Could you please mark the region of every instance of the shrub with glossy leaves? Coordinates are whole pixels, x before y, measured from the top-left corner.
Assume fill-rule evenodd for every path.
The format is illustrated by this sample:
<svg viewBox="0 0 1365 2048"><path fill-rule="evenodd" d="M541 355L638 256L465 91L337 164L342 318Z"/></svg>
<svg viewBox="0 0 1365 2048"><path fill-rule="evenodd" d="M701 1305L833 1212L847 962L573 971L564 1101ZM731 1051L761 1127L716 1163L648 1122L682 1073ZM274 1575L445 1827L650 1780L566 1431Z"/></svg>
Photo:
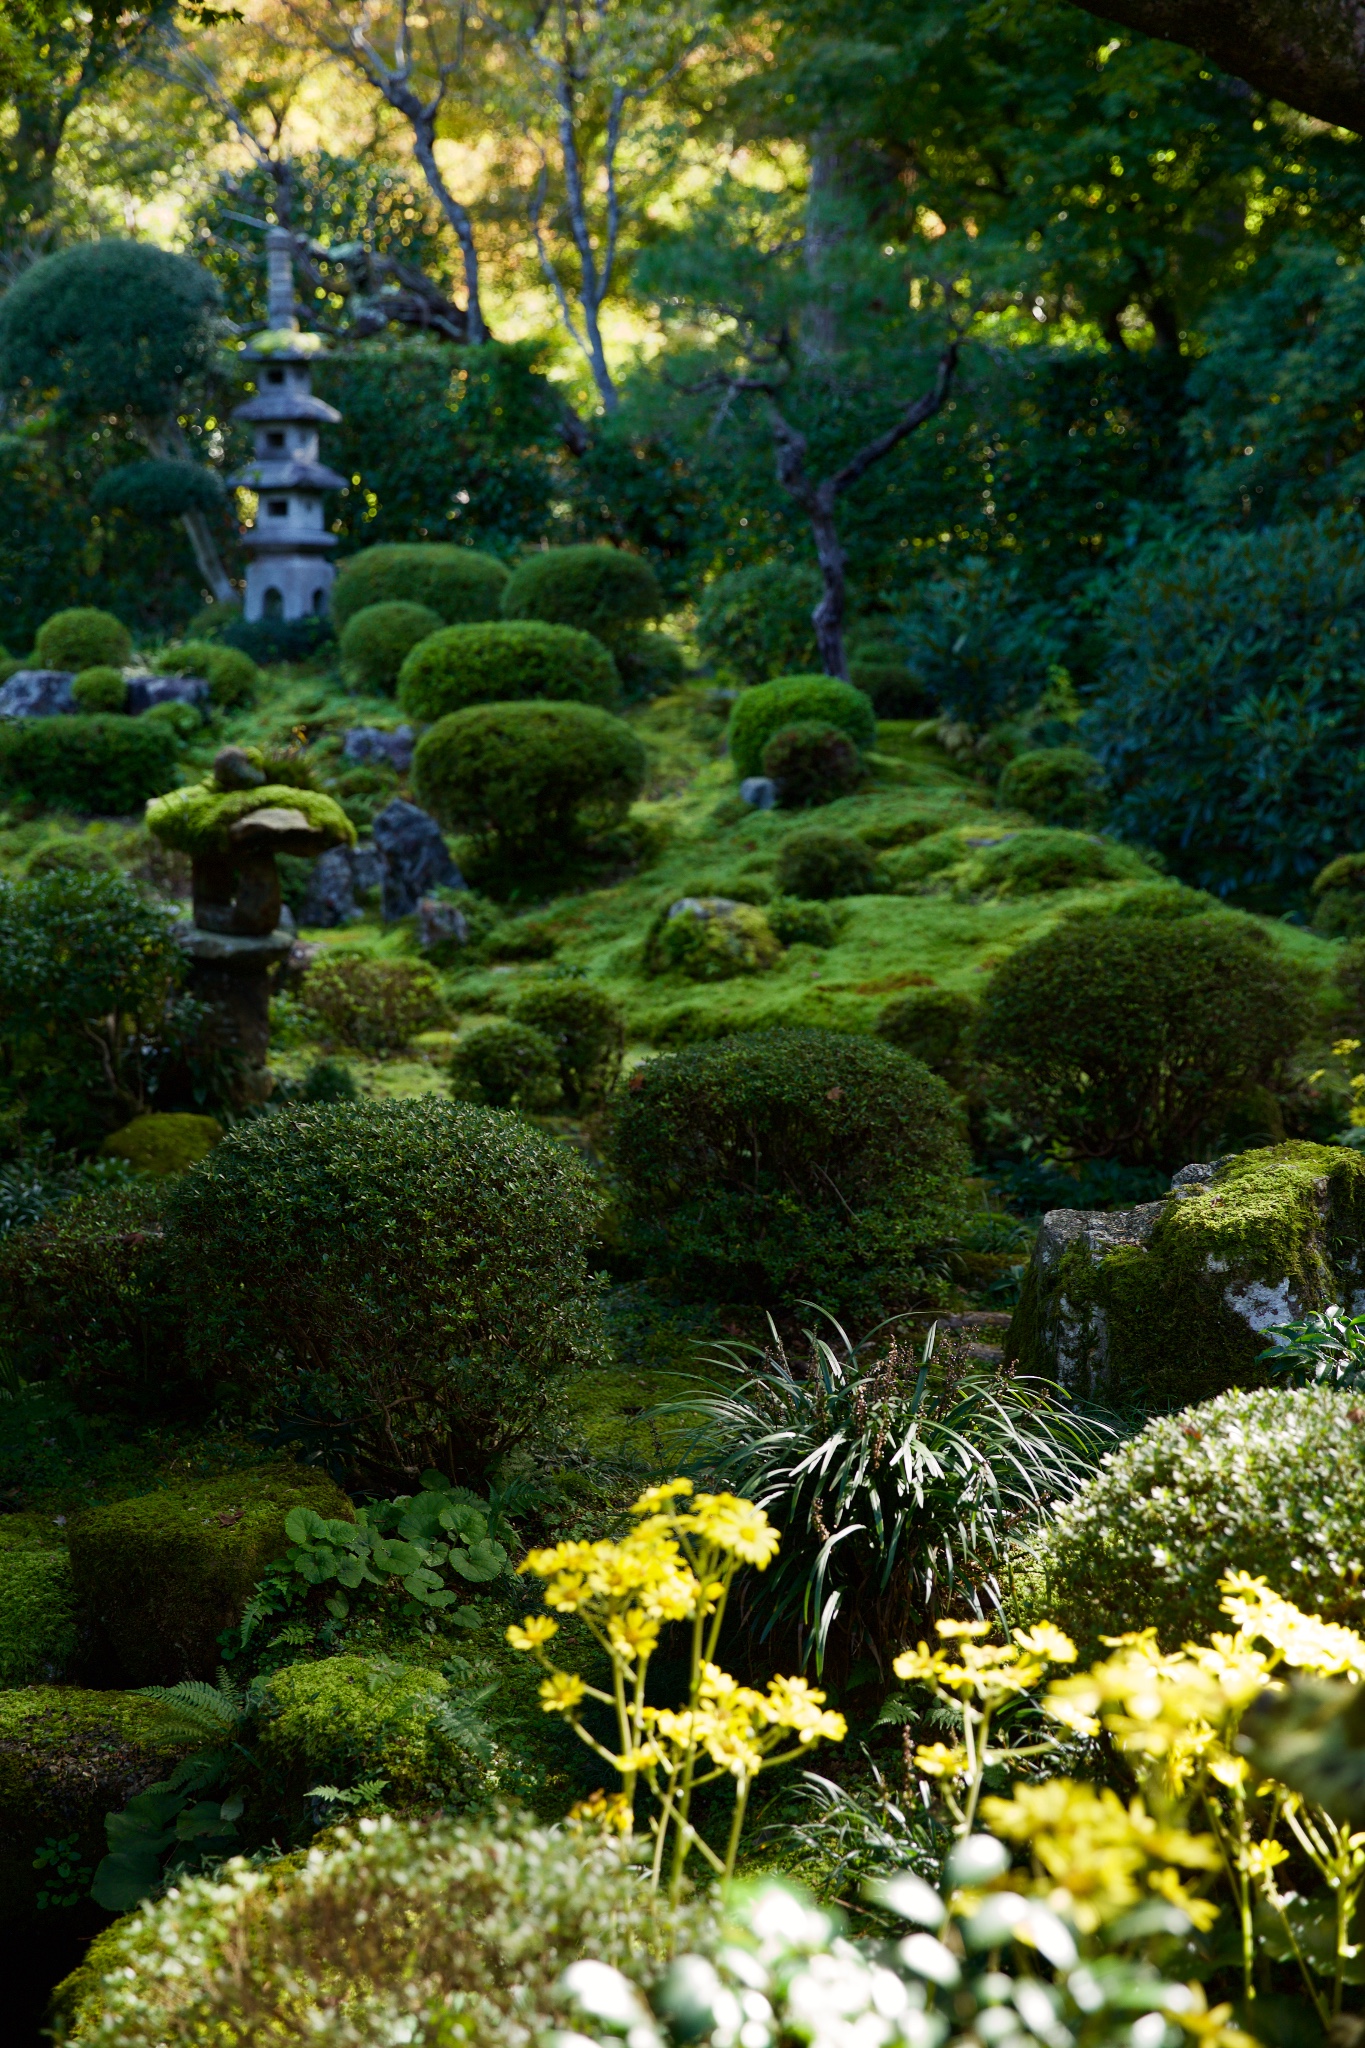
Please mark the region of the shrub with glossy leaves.
<svg viewBox="0 0 1365 2048"><path fill-rule="evenodd" d="M689 1292L774 1303L816 1299L837 1312L868 1314L918 1298L924 1289L924 1253L951 1230L959 1214L966 1155L947 1090L921 1063L873 1039L815 1029L781 1030L738 1035L662 1057L639 1069L616 1099L613 1145L632 1243Z"/></svg>
<svg viewBox="0 0 1365 2048"><path fill-rule="evenodd" d="M643 744L623 721L596 707L573 703L532 702L475 706L442 719L420 740L413 763L416 798L450 830L467 832L506 857L541 860L622 819L643 787L647 763Z"/></svg>
<svg viewBox="0 0 1365 2048"><path fill-rule="evenodd" d="M1186 917L1113 916L1089 911L1077 913L1019 948L993 975L983 997L976 1051L995 1070L991 1093L1035 1130L1074 1155L1177 1168L1195 1156L1199 1133L1218 1134L1225 1113L1254 1086L1272 1086L1299 1045L1312 1010L1306 983L1251 920L1221 911Z"/></svg>
<svg viewBox="0 0 1365 2048"><path fill-rule="evenodd" d="M528 1023L498 1019L474 1026L456 1045L450 1061L451 1091L455 1099L501 1110L518 1109L534 1115L558 1107L562 1093L556 1049L548 1036Z"/></svg>
<svg viewBox="0 0 1365 2048"><path fill-rule="evenodd" d="M571 1110L598 1103L613 1088L621 1067L625 1037L623 1012L613 997L605 990L582 978L565 978L534 983L517 997L510 1012L513 1019L542 1033L554 1047L565 1101Z"/></svg>
<svg viewBox="0 0 1365 2048"><path fill-rule="evenodd" d="M1152 1626L1168 1652L1225 1626L1217 1581L1234 1569L1260 1576L1304 1611L1358 1630L1365 1626L1365 1564L1360 1537L1365 1518L1365 1442L1358 1397L1324 1388L1270 1389L1228 1392L1197 1407L1154 1418L1137 1436L1106 1457L1098 1474L1045 1528L1031 1560L1030 1608L1053 1619L1086 1647L1098 1647L1098 1637Z"/></svg>
<svg viewBox="0 0 1365 2048"><path fill-rule="evenodd" d="M419 963L334 951L317 961L307 972L301 995L302 1004L334 1043L374 1055L401 1051L416 1033L440 1025L445 1014L439 983L431 968Z"/></svg>
<svg viewBox="0 0 1365 2048"><path fill-rule="evenodd" d="M1099 761L1082 747L1065 746L1029 750L1014 757L1003 770L998 788L998 802L1004 808L1024 811L1046 826L1092 829L1102 821L1108 805L1107 779Z"/></svg>
<svg viewBox="0 0 1365 2048"><path fill-rule="evenodd" d="M148 799L168 790L175 784L179 745L174 731L163 722L101 714L0 722L0 789L22 793L46 809L67 809L99 816L125 815L138 811Z"/></svg>
<svg viewBox="0 0 1365 2048"><path fill-rule="evenodd" d="M643 558L610 546L587 544L535 550L525 555L513 570L502 592L502 614L509 620L534 620L575 628L611 646L663 612L663 595L651 565Z"/></svg>
<svg viewBox="0 0 1365 2048"><path fill-rule="evenodd" d="M876 719L870 699L850 685L820 674L783 676L744 691L733 706L728 731L729 752L737 775L743 779L761 773L764 750L772 737L782 728L800 723L817 722L834 726L847 734L861 753L876 744Z"/></svg>
<svg viewBox="0 0 1365 2048"><path fill-rule="evenodd" d="M383 602L400 600L429 607L445 625L498 618L501 595L508 576L505 567L495 557L450 543L385 543L364 550L340 563L330 598L331 619L340 633L360 609Z"/></svg>
<svg viewBox="0 0 1365 2048"><path fill-rule="evenodd" d="M874 891L877 877L875 858L865 842L851 835L817 828L789 834L780 845L775 872L779 889L786 894L820 902Z"/></svg>
<svg viewBox="0 0 1365 2048"><path fill-rule="evenodd" d="M401 665L397 694L403 710L414 719L430 722L478 703L527 699L568 700L604 705L615 701L620 681L612 656L597 638L570 627L531 621L454 626L436 632L413 647Z"/></svg>
<svg viewBox="0 0 1365 2048"><path fill-rule="evenodd" d="M267 1419L308 1413L335 1426L365 1473L409 1485L430 1467L461 1483L473 1483L540 1426L554 1389L602 1339L588 1259L598 1201L584 1167L570 1151L514 1117L429 1098L293 1108L237 1128L169 1190L168 1227L173 1249L196 1275L196 1313L186 1339L205 1372L235 1380Z"/></svg>
<svg viewBox="0 0 1365 2048"><path fill-rule="evenodd" d="M825 803L851 793L863 781L865 772L859 751L853 740L836 726L815 719L781 727L768 742L762 753L762 771L777 783L779 803L785 808L800 808Z"/></svg>
<svg viewBox="0 0 1365 2048"><path fill-rule="evenodd" d="M811 670L818 655L811 615L823 592L819 572L805 566L779 561L726 572L707 585L699 608L697 638L704 658L731 671L743 685L760 684L775 676Z"/></svg>
<svg viewBox="0 0 1365 2048"><path fill-rule="evenodd" d="M83 670L75 676L72 685L72 694L81 711L92 714L121 714L126 708L127 686L120 668L104 665L97 665Z"/></svg>
<svg viewBox="0 0 1365 2048"><path fill-rule="evenodd" d="M73 607L54 614L40 627L36 638L35 649L40 665L46 668L78 672L94 666L120 667L131 659L132 639L126 627L112 614L94 607Z"/></svg>
<svg viewBox="0 0 1365 2048"><path fill-rule="evenodd" d="M431 606L395 598L363 607L350 615L340 635L340 651L345 672L354 683L366 689L392 694L396 690L400 671L413 649L422 641L441 630L443 622Z"/></svg>

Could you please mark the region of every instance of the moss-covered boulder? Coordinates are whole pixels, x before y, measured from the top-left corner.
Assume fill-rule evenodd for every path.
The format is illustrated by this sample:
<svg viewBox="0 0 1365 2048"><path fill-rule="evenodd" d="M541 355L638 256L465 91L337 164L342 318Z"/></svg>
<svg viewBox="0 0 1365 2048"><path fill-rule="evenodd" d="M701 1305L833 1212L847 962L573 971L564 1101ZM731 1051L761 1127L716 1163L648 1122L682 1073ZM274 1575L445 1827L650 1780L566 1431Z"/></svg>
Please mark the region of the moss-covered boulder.
<svg viewBox="0 0 1365 2048"><path fill-rule="evenodd" d="M105 1138L100 1151L106 1156L122 1158L139 1171L161 1178L184 1170L206 1156L223 1135L223 1127L214 1117L185 1112L143 1114Z"/></svg>
<svg viewBox="0 0 1365 2048"><path fill-rule="evenodd" d="M350 1503L324 1474L286 1465L176 1484L147 1495L95 1508L73 1518L68 1530L75 1595L82 1613L112 1651L129 1685L170 1684L188 1678L212 1679L220 1660L219 1634L237 1623L265 1566L289 1548L283 1525L290 1508L303 1504L330 1518L354 1519Z"/></svg>
<svg viewBox="0 0 1365 2048"><path fill-rule="evenodd" d="M43 1686L0 1692L0 1919L21 1918L35 1911L42 1873L34 1868L34 1855L49 1841L74 1847L91 1870L105 1851L104 1818L108 1812L121 1809L132 1796L163 1777L192 1744L166 1733L165 1718L153 1702L126 1694Z"/></svg>
<svg viewBox="0 0 1365 2048"><path fill-rule="evenodd" d="M348 1655L289 1666L274 1675L267 1688L258 1743L260 1760L285 1788L288 1803L297 1802L322 1782L345 1789L382 1779L374 1801L392 1809L426 1809L466 1804L481 1783L480 1761L491 1761L491 1744L480 1740L467 1713L454 1712L450 1683L437 1670L378 1658Z"/></svg>
<svg viewBox="0 0 1365 2048"><path fill-rule="evenodd" d="M11 1687L58 1679L67 1674L77 1649L76 1611L69 1556L65 1549L6 1548L0 1551L0 1687Z"/></svg>
<svg viewBox="0 0 1365 2048"><path fill-rule="evenodd" d="M1007 1338L1006 1360L1057 1380L1082 1397L1159 1407L1199 1403L1230 1388L1265 1384L1268 1370L1259 1360L1267 1329L1334 1302L1365 1307L1365 1160L1351 1150L1292 1141L1181 1171L1164 1198L1124 1212L1051 1211L1044 1219Z"/></svg>

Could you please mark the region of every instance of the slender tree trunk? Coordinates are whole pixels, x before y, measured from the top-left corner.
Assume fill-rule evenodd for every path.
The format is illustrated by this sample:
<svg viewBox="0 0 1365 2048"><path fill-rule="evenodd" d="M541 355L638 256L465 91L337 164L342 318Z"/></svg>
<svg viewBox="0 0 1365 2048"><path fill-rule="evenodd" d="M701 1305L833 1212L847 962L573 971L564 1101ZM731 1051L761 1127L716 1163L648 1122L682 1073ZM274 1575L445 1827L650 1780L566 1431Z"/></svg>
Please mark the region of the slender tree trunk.
<svg viewBox="0 0 1365 2048"><path fill-rule="evenodd" d="M814 491L809 513L818 563L824 588L821 598L811 614L820 660L825 673L843 680L849 678L843 636L846 611L846 557L839 538L834 512L834 497L826 481Z"/></svg>
<svg viewBox="0 0 1365 2048"><path fill-rule="evenodd" d="M194 509L181 515L181 524L190 542L199 571L216 602L231 603L236 601L237 593L224 567L215 539L203 513ZM149 428L144 435L149 450L156 458L183 461L190 458L178 422L173 421L158 427Z"/></svg>
<svg viewBox="0 0 1365 2048"><path fill-rule="evenodd" d="M479 259L470 215L450 191L434 153L434 122L425 118L424 110L417 112L404 108L413 127L415 152L426 179L459 243L462 259L466 292L467 338L470 344L481 345L490 338L481 308Z"/></svg>

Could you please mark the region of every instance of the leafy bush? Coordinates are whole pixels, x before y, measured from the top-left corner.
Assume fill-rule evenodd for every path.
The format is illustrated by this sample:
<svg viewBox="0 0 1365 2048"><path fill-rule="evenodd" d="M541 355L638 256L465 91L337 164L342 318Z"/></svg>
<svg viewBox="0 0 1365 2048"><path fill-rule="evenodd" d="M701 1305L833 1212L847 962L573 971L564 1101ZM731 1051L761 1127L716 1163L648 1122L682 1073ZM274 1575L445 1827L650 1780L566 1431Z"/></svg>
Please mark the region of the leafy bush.
<svg viewBox="0 0 1365 2048"><path fill-rule="evenodd" d="M596 1198L585 1170L568 1150L515 1118L427 1098L284 1110L232 1131L207 1159L171 1185L167 1197L169 1242L195 1278L196 1312L185 1338L206 1370L231 1377L276 1421L313 1411L351 1442L363 1469L412 1486L428 1468L471 1484L540 1425L554 1389L601 1337L586 1255L595 1224Z"/></svg>
<svg viewBox="0 0 1365 2048"><path fill-rule="evenodd" d="M666 632L645 630L618 637L612 644L612 651L620 677L624 695L632 699L642 699L671 692L681 687L686 679L686 661L682 647Z"/></svg>
<svg viewBox="0 0 1365 2048"><path fill-rule="evenodd" d="M613 1146L633 1242L688 1290L764 1302L819 1299L835 1310L863 1313L922 1292L924 1251L953 1227L966 1160L947 1091L920 1063L874 1040L814 1029L749 1033L665 1056L638 1070L616 1101Z"/></svg>
<svg viewBox="0 0 1365 2048"><path fill-rule="evenodd" d="M90 504L95 511L123 510L135 518L152 523L167 522L194 511L207 516L221 514L226 495L224 483L215 472L185 459L153 458L118 465L98 478L90 492Z"/></svg>
<svg viewBox="0 0 1365 2048"><path fill-rule="evenodd" d="M873 892L878 878L874 856L861 838L824 829L812 829L791 833L781 843L775 869L778 888L785 894L820 901Z"/></svg>
<svg viewBox="0 0 1365 2048"><path fill-rule="evenodd" d="M401 1051L416 1033L439 1025L445 1017L439 982L430 968L413 962L334 951L310 966L301 990L301 1002L327 1035L340 1044L374 1055Z"/></svg>
<svg viewBox="0 0 1365 2048"><path fill-rule="evenodd" d="M95 666L122 667L132 656L132 639L126 627L114 615L94 607L75 607L58 612L44 622L37 633L35 650L41 667L76 672Z"/></svg>
<svg viewBox="0 0 1365 2048"><path fill-rule="evenodd" d="M1344 855L1327 864L1313 881L1312 894L1315 899L1313 928L1324 936L1355 938L1365 933L1365 854L1354 853Z"/></svg>
<svg viewBox="0 0 1365 2048"><path fill-rule="evenodd" d="M0 1551L0 1684L4 1689L62 1680L73 1661L77 1646L77 1618L68 1557L65 1551L9 1549Z"/></svg>
<svg viewBox="0 0 1365 2048"><path fill-rule="evenodd" d="M329 610L339 633L358 611L378 603L399 600L427 606L447 625L497 618L508 573L494 556L449 543L390 543L368 548L340 563L332 591Z"/></svg>
<svg viewBox="0 0 1365 2048"><path fill-rule="evenodd" d="M310 661L319 656L336 637L331 617L309 615L293 619L263 617L252 620L239 617L225 621L218 630L219 643L248 657L254 665Z"/></svg>
<svg viewBox="0 0 1365 2048"><path fill-rule="evenodd" d="M179 746L175 733L165 723L107 715L0 721L0 788L22 794L45 809L68 809L100 816L123 815L139 812L145 801L173 787Z"/></svg>
<svg viewBox="0 0 1365 2048"><path fill-rule="evenodd" d="M816 722L831 725L846 733L860 751L876 745L876 722L870 699L847 684L821 675L782 676L744 691L733 706L728 731L729 750L737 776L744 778L761 773L764 748L780 729L794 724Z"/></svg>
<svg viewBox="0 0 1365 2048"><path fill-rule="evenodd" d="M1029 1559L1029 1609L1052 1616L1082 1644L1097 1644L1100 1637L1152 1626L1167 1651L1223 1626L1218 1581L1235 1568L1259 1576L1306 1611L1355 1629L1365 1623L1365 1587L1356 1565L1365 1500L1365 1444L1356 1396L1323 1388L1232 1391L1204 1404L1152 1419L1138 1435L1105 1458L1099 1472L1044 1530Z"/></svg>
<svg viewBox="0 0 1365 2048"><path fill-rule="evenodd" d="M1274 1084L1303 1035L1312 1008L1304 982L1251 921L1218 911L1177 919L1078 913L1021 948L993 973L983 999L976 1051L996 1069L991 1091L1041 1133L1077 1157L1118 1157L1129 1163L1179 1167L1192 1157L1200 1130L1217 1134L1222 1116L1253 1086Z"/></svg>
<svg viewBox="0 0 1365 2048"><path fill-rule="evenodd" d="M97 665L84 670L75 676L72 686L72 696L82 712L93 714L105 713L114 714L123 712L126 708L127 686L121 670L115 667Z"/></svg>
<svg viewBox="0 0 1365 2048"><path fill-rule="evenodd" d="M652 974L679 970L698 981L714 982L762 971L777 964L781 949L763 910L742 901L715 897L685 897L660 910L647 933L644 950L645 964Z"/></svg>
<svg viewBox="0 0 1365 2048"><path fill-rule="evenodd" d="M1085 887L1098 882L1144 879L1153 870L1134 850L1092 835L1052 828L1037 827L1003 835L996 842L973 849L958 867L953 880L954 893L962 896L987 895L1003 898Z"/></svg>
<svg viewBox="0 0 1365 2048"><path fill-rule="evenodd" d="M453 626L434 633L413 648L402 663L397 694L403 710L414 719L432 721L475 704L537 698L609 705L618 694L619 676L608 649L591 636L568 627L531 621Z"/></svg>
<svg viewBox="0 0 1365 2048"><path fill-rule="evenodd" d="M644 785L647 759L641 742L624 722L591 705L534 703L475 706L441 720L419 741L414 760L414 785L418 800L451 830L468 832L506 857L544 858L623 818Z"/></svg>
<svg viewBox="0 0 1365 2048"><path fill-rule="evenodd" d="M720 1479L762 1506L783 1533L780 1553L746 1601L746 1618L767 1637L797 1635L803 1663L823 1674L828 1663L842 1685L861 1658L888 1684L892 1658L946 1616L988 1615L1003 1604L999 1574L1010 1543L1090 1475L1103 1434L1068 1417L1044 1382L1012 1378L945 1355L932 1330L921 1356L898 1337L873 1339L867 1354L851 1349L836 1330L834 1341L806 1332L806 1357L794 1364L781 1346L753 1357L732 1346L716 1359L736 1384L687 1401L688 1412L703 1417L702 1455Z"/></svg>
<svg viewBox="0 0 1365 2048"><path fill-rule="evenodd" d="M1293 889L1354 838L1365 799L1365 541L1355 525L1324 519L1214 538L1137 566L1117 587L1105 620L1105 677L1081 727L1113 784L1112 829L1119 835L1157 848L1182 877L1214 892Z"/></svg>
<svg viewBox="0 0 1365 2048"><path fill-rule="evenodd" d="M964 1040L976 1017L978 1006L972 998L957 991L935 988L915 990L888 1003L880 1013L876 1026L878 1034L903 1051L914 1056L938 1073L956 1073Z"/></svg>
<svg viewBox="0 0 1365 2048"><path fill-rule="evenodd" d="M474 1026L456 1045L450 1061L452 1093L457 1100L485 1105L495 1109L518 1109L536 1115L558 1106L562 1092L555 1046L544 1033L528 1024L501 1019Z"/></svg>
<svg viewBox="0 0 1365 2048"><path fill-rule="evenodd" d="M212 703L229 710L250 704L261 680L259 668L251 656L236 647L217 644L211 641L190 639L162 653L154 663L155 672L166 675L200 677L208 682Z"/></svg>
<svg viewBox="0 0 1365 2048"><path fill-rule="evenodd" d="M820 901L808 901L792 896L779 896L766 905L765 914L770 930L781 945L805 944L826 949L836 943L843 921L843 913Z"/></svg>
<svg viewBox="0 0 1365 2048"><path fill-rule="evenodd" d="M1001 808L1021 810L1035 817L1044 825L1089 830L1101 823L1107 807L1107 786L1103 768L1094 756L1081 747L1063 746L1025 751L1006 764L997 791Z"/></svg>
<svg viewBox="0 0 1365 2048"><path fill-rule="evenodd" d="M575 545L530 551L514 568L502 592L501 611L507 620L542 621L581 631L612 647L664 610L664 598L653 570L644 558L604 545Z"/></svg>
<svg viewBox="0 0 1365 2048"><path fill-rule="evenodd" d="M851 684L869 696L879 719L923 719L933 715L935 705L922 684L911 675L904 648L897 638L892 619L875 618L854 627L846 639L848 675Z"/></svg>
<svg viewBox="0 0 1365 2048"><path fill-rule="evenodd" d="M431 607L398 598L364 606L351 614L340 635L340 651L345 672L357 686L393 695L405 659L420 642L441 629L443 621Z"/></svg>
<svg viewBox="0 0 1365 2048"><path fill-rule="evenodd" d="M618 1003L604 990L581 978L537 982L519 994L511 1009L511 1018L544 1034L554 1048L559 1067L559 1079L567 1106L573 1110L597 1104L611 1091L619 1074L624 1048L624 1016Z"/></svg>
<svg viewBox="0 0 1365 2048"><path fill-rule="evenodd" d="M818 571L786 562L775 562L721 574L706 587L698 613L697 641L705 659L731 672L743 686L763 683L775 675L809 672L818 654L811 615L823 592Z"/></svg>
<svg viewBox="0 0 1365 2048"><path fill-rule="evenodd" d="M762 756L762 771L778 784L779 801L784 808L799 808L831 801L854 791L865 777L861 757L854 742L838 727L818 721L806 721L781 727L766 744Z"/></svg>
<svg viewBox="0 0 1365 2048"><path fill-rule="evenodd" d="M1067 659L1068 631L1064 614L1033 596L1019 570L971 557L953 575L925 579L905 599L898 631L911 679L945 715L979 729L1010 714L1025 710L1045 691L1052 670Z"/></svg>
<svg viewBox="0 0 1365 2048"><path fill-rule="evenodd" d="M302 1801L320 1782L347 1791L358 1783L381 1788L385 1805L429 1812L437 1801L448 1810L467 1805L479 1782L463 1717L452 1718L449 1680L429 1666L397 1664L388 1659L343 1655L290 1665L270 1676L263 1689L258 1748L260 1763L292 1802Z"/></svg>

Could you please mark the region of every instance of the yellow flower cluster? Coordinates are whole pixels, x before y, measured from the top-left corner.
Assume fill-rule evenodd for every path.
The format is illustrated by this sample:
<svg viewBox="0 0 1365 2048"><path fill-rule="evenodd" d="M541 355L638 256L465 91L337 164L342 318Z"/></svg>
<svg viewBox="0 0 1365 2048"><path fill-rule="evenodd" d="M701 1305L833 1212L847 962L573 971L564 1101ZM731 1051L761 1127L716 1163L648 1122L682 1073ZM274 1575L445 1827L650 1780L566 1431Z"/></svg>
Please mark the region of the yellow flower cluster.
<svg viewBox="0 0 1365 2048"><path fill-rule="evenodd" d="M1030 1848L1050 1908L1068 1918L1082 1933L1092 1933L1132 1909L1149 1891L1180 1907L1198 1929L1207 1929L1218 1915L1216 1905L1188 1894L1175 1868L1212 1871L1220 1865L1219 1849L1213 1839L1159 1824L1135 1797L1126 1807L1114 1792L1061 1778L1016 1786L1010 1799L988 1798L981 1802L981 1815L995 1835Z"/></svg>
<svg viewBox="0 0 1365 2048"><path fill-rule="evenodd" d="M798 1749L821 1739L842 1740L848 1727L842 1714L824 1709L825 1694L798 1677L775 1677L764 1694L741 1684L710 1662L703 1662L695 1706L681 1711L645 1708L643 1718L658 1747L658 1761L668 1764L692 1750L703 1750L722 1770L739 1779L755 1776L787 1734L795 1735Z"/></svg>
<svg viewBox="0 0 1365 2048"><path fill-rule="evenodd" d="M1077 1652L1071 1640L1050 1624L1015 1632L1012 1641L1003 1644L986 1641L994 1626L988 1621L967 1622L941 1621L935 1625L946 1646L931 1651L924 1642L896 1658L892 1668L901 1679L917 1681L958 1696L993 1704L1033 1689L1045 1675L1049 1664L1074 1662Z"/></svg>

